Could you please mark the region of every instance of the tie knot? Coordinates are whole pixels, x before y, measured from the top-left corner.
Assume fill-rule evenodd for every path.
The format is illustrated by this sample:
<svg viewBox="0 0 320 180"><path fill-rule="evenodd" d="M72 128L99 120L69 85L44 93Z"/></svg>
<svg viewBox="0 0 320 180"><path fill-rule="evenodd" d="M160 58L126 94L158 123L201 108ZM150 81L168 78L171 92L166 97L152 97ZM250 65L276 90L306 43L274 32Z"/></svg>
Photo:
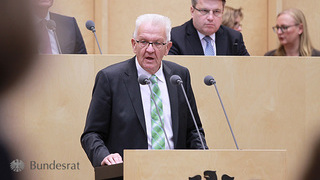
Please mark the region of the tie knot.
<svg viewBox="0 0 320 180"><path fill-rule="evenodd" d="M153 84L157 83L157 76L156 75L152 75L150 78L150 80L152 83Z"/></svg>
<svg viewBox="0 0 320 180"><path fill-rule="evenodd" d="M207 43L211 42L212 38L210 36L206 36L203 38L206 42Z"/></svg>

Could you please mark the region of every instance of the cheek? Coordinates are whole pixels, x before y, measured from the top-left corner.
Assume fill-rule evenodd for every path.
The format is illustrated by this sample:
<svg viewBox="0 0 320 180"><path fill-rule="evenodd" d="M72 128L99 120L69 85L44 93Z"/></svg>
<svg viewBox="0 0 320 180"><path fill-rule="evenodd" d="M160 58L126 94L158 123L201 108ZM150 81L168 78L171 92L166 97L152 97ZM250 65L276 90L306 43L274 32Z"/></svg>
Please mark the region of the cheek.
<svg viewBox="0 0 320 180"><path fill-rule="evenodd" d="M289 32L287 35L287 39L290 40L296 39L297 38L297 34L294 32Z"/></svg>
<svg viewBox="0 0 320 180"><path fill-rule="evenodd" d="M222 17L220 18L216 18L215 21L217 24L221 24L222 22Z"/></svg>

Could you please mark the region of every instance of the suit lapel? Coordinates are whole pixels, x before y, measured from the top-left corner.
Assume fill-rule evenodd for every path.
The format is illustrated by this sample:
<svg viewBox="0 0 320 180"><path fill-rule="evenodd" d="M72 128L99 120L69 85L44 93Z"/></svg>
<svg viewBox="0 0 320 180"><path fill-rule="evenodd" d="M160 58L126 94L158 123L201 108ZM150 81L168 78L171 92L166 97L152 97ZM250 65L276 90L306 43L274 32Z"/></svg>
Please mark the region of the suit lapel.
<svg viewBox="0 0 320 180"><path fill-rule="evenodd" d="M64 42L64 38L65 39L68 37L63 37L63 34L61 25L59 23L59 18L57 14L49 12L50 14L50 19L54 21L55 21L56 25L56 33L58 41L57 43L59 42L60 47L63 55L64 54L67 52L64 52L66 48L65 46L64 48L65 43L62 42Z"/></svg>
<svg viewBox="0 0 320 180"><path fill-rule="evenodd" d="M178 98L177 89L178 87L171 84L170 82L170 78L173 74L172 70L166 65L165 61L162 61L163 65L163 69L166 81L170 102L171 111L172 127L173 132L174 144L177 144L178 138L179 125L178 106Z"/></svg>
<svg viewBox="0 0 320 180"><path fill-rule="evenodd" d="M194 51L193 52L192 54L197 55L204 55L204 54L200 39L199 38L197 30L194 28L192 19L188 22L186 30L187 32L187 37L186 35L187 40L189 43L187 47L189 46L191 48L186 50L190 51Z"/></svg>
<svg viewBox="0 0 320 180"><path fill-rule="evenodd" d="M216 52L217 50L216 54L219 55L223 55L227 54L227 49L228 49L227 45L226 38L224 35L224 31L221 27L221 25L219 29L216 33Z"/></svg>
<svg viewBox="0 0 320 180"><path fill-rule="evenodd" d="M130 100L136 113L140 123L144 131L146 136L147 136L146 129L146 127L144 115L142 101L139 84L137 80L138 77L135 62L135 57L134 57L128 61L128 65L123 77L124 83L126 88L129 95Z"/></svg>

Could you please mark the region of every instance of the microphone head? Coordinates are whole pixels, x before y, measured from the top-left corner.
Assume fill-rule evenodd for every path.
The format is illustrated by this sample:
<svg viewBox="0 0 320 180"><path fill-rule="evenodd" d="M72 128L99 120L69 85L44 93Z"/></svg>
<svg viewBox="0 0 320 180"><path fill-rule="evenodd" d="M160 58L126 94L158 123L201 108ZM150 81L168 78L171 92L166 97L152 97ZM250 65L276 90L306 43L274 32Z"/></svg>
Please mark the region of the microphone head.
<svg viewBox="0 0 320 180"><path fill-rule="evenodd" d="M86 23L86 28L91 31L95 32L95 24L92 20L88 20Z"/></svg>
<svg viewBox="0 0 320 180"><path fill-rule="evenodd" d="M56 30L56 25L55 21L51 20L48 20L47 23L47 28L54 31Z"/></svg>
<svg viewBox="0 0 320 180"><path fill-rule="evenodd" d="M209 86L210 86L216 83L216 82L212 76L208 75L204 78L204 83Z"/></svg>
<svg viewBox="0 0 320 180"><path fill-rule="evenodd" d="M138 77L138 81L141 85L145 85L150 83L150 82L147 76L143 74Z"/></svg>
<svg viewBox="0 0 320 180"><path fill-rule="evenodd" d="M176 75L172 75L170 78L170 80L171 84L175 85L179 85L183 83L183 82L180 76Z"/></svg>

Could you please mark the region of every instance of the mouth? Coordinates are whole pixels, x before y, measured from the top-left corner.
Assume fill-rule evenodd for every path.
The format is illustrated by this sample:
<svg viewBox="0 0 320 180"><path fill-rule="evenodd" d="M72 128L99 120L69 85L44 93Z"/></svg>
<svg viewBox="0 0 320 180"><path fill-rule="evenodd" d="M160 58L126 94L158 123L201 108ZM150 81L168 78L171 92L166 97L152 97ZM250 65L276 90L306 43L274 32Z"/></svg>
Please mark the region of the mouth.
<svg viewBox="0 0 320 180"><path fill-rule="evenodd" d="M212 24L205 24L205 26L214 27L216 25Z"/></svg>
<svg viewBox="0 0 320 180"><path fill-rule="evenodd" d="M151 61L155 59L155 58L149 56L144 59L146 59Z"/></svg>

